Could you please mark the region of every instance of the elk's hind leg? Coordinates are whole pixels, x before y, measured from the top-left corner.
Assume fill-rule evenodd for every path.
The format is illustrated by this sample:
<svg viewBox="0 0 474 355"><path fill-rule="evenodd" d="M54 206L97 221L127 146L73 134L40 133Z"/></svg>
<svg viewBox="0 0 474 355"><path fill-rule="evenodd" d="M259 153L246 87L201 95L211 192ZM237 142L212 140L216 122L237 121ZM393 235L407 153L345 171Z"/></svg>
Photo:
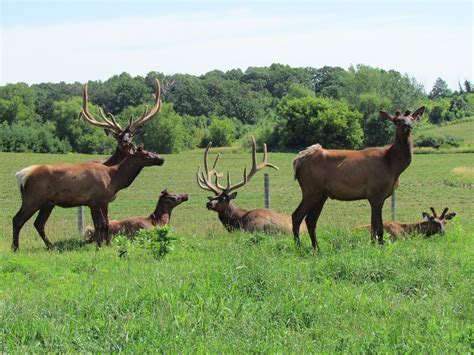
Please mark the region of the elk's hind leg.
<svg viewBox="0 0 474 355"><path fill-rule="evenodd" d="M34 223L34 225L39 234L43 240L43 241L48 249L51 250L53 247L52 243L50 242L45 233L44 227L51 214L52 210L54 209L54 205L48 204L46 205L40 209L39 213Z"/></svg>
<svg viewBox="0 0 474 355"><path fill-rule="evenodd" d="M311 209L312 205L312 201L309 199L304 197L292 215L292 226L295 243L296 243L299 248L300 244L300 240L299 235L300 226L303 220L308 213Z"/></svg>
<svg viewBox="0 0 474 355"><path fill-rule="evenodd" d="M309 212L306 217L305 221L307 226L308 232L310 236L313 249L319 251L319 247L317 239L316 228L317 222L322 211L324 205L327 199L327 196L321 196L317 201L313 208Z"/></svg>

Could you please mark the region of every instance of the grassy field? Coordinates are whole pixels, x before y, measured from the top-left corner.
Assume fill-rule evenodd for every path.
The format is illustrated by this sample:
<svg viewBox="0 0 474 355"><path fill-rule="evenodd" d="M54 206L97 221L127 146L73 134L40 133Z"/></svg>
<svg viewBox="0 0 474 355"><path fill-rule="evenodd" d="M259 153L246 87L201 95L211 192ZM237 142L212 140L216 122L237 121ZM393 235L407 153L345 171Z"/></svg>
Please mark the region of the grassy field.
<svg viewBox="0 0 474 355"><path fill-rule="evenodd" d="M129 189L122 191L110 208L110 218L149 214L153 210L160 191L167 186L171 191L191 193L190 200L174 211L172 223L177 239L172 252L159 262L144 253L133 254L127 259L120 259L114 247L97 251L93 245L84 246L76 229L76 209L54 209L46 230L57 249L51 253L46 251L30 220L21 233L19 254L10 252L12 217L20 206L19 192L13 175L16 171L31 164L55 162L82 162L93 157L80 155L0 154L0 202L3 212L0 216L0 351L16 351L245 352L390 351L409 352L469 352L474 350L473 317L474 201L472 168L474 164L474 154L415 155L412 164L402 176L397 196L397 220L416 222L431 205L440 210L446 206L459 215L448 224L446 235L423 239L415 237L380 248L370 246L368 233L351 233L351 228L370 222L370 210L366 201L346 202L328 201L321 216L318 230L322 253L316 255L311 252L308 235L302 235L303 249L295 250L291 236L270 236L241 233L228 234L220 224L215 213L205 209L207 193L198 189L194 176L197 165L202 163L202 152L195 151L166 157L165 166L144 169ZM271 206L278 211L291 213L301 199L298 185L292 178L292 154L270 154L270 161L281 168L278 172L271 171ZM235 204L241 207L254 208L263 206L263 173L240 191ZM250 164L250 153L225 152L220 162L221 170L230 170L235 181L240 178L244 163ZM384 211L385 220L390 219L390 204L388 199Z"/></svg>
<svg viewBox="0 0 474 355"><path fill-rule="evenodd" d="M455 123L443 126L444 125L437 126L417 132L418 135L421 134L449 135L461 138L463 139L462 147L474 147L474 120L464 121L466 122Z"/></svg>

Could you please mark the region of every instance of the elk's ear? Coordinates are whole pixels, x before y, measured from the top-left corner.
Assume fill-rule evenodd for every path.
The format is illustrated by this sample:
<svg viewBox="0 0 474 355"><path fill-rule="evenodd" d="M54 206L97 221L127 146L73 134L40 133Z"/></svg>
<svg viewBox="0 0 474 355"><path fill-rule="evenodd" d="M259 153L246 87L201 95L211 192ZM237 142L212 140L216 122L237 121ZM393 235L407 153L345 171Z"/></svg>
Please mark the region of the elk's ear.
<svg viewBox="0 0 474 355"><path fill-rule="evenodd" d="M417 120L421 117L424 112L425 108L424 106L423 106L419 108L411 115L413 118L413 119Z"/></svg>
<svg viewBox="0 0 474 355"><path fill-rule="evenodd" d="M144 147L143 144L140 144L136 147L137 151L144 151Z"/></svg>
<svg viewBox="0 0 474 355"><path fill-rule="evenodd" d="M380 114L382 118L387 119L391 121L393 121L394 117L393 119L393 116L388 113L384 111L379 111Z"/></svg>
<svg viewBox="0 0 474 355"><path fill-rule="evenodd" d="M430 215L426 212L422 212L422 214L424 221L429 221L430 217Z"/></svg>
<svg viewBox="0 0 474 355"><path fill-rule="evenodd" d="M207 197L209 201L211 201L215 198L213 196L209 196Z"/></svg>
<svg viewBox="0 0 474 355"><path fill-rule="evenodd" d="M233 192L230 196L229 194L229 200L232 200L236 198L237 194L237 192Z"/></svg>
<svg viewBox="0 0 474 355"><path fill-rule="evenodd" d="M161 190L161 194L164 195L168 195L169 193L167 188L165 188L162 192Z"/></svg>
<svg viewBox="0 0 474 355"><path fill-rule="evenodd" d="M456 215L456 213L448 213L445 217L444 219L446 220L450 220L454 218Z"/></svg>

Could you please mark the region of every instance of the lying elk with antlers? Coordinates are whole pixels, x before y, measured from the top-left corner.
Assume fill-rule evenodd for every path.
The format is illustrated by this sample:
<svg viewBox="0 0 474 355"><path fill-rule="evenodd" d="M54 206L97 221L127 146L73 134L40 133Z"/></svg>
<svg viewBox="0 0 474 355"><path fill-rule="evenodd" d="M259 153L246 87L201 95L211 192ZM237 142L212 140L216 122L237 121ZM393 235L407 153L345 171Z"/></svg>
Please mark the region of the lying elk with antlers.
<svg viewBox="0 0 474 355"><path fill-rule="evenodd" d="M95 160L91 162L103 163L104 165L111 166L120 163L134 148L132 141L134 135L138 134L144 125L146 123L150 120L159 112L161 105L160 97L161 95L160 83L158 79L155 79L155 96L154 104L151 110L149 112L146 105L142 116L134 121L130 118L129 124L124 128L118 123L114 115L108 111L107 115L102 108L99 108L99 112L103 122L97 120L90 112L88 108L88 85L84 83L83 92L83 106L79 114L88 123L99 128L103 128L107 135L110 135L116 139L118 143L114 154L104 161L102 160Z"/></svg>
<svg viewBox="0 0 474 355"><path fill-rule="evenodd" d="M414 121L419 119L425 110L422 106L412 114L407 110L403 116L399 111L393 116L380 110L381 117L392 121L396 128L394 143L388 147L369 148L364 150L334 150L324 149L318 144L314 145L299 153L293 163L296 178L302 191L302 201L292 215L294 240L300 245L299 228L305 218L313 249L319 249L316 234L316 225L324 204L328 198L347 201L367 199L371 207L371 235L374 242L376 233L379 243L383 245L383 232L382 209L385 199L392 194L398 182L399 176L409 165L412 159L412 140L410 136Z"/></svg>
<svg viewBox="0 0 474 355"><path fill-rule="evenodd" d="M89 206L96 231L95 239L99 247L104 239L109 244L108 231L108 204L114 200L118 191L129 186L145 166L160 165L164 164L164 159L155 153L145 151L142 146L130 149L132 135L138 131L144 124L159 112L161 105L158 80L154 106L149 112L145 106L145 113L136 121L132 121L124 131L111 114L109 121L101 109L101 114L106 123L96 121L87 109L87 86L84 87L84 101L81 115L91 124L113 131L119 141L116 153L103 164L99 164L92 162L80 164L56 164L34 165L17 172L15 176L20 187L22 202L22 206L13 219L13 238L12 249L16 251L19 247L19 233L25 223L39 210L34 225L49 250L53 246L45 234L44 227L55 205L63 207Z"/></svg>
<svg viewBox="0 0 474 355"><path fill-rule="evenodd" d="M110 220L108 232L109 238L118 234L127 236L131 238L141 229L150 229L157 226L163 226L166 224L170 224L172 211L175 207L188 200L188 194L184 193L171 193L166 189L162 191L155 209L151 215L145 217L141 216L128 218L123 220ZM89 243L94 241L95 228L91 226L87 226L85 229L85 237Z"/></svg>
<svg viewBox="0 0 474 355"><path fill-rule="evenodd" d="M384 231L390 234L392 242L393 241L397 240L404 236L415 233L428 237L437 234L444 235L447 221L453 219L456 215L456 213L447 213L448 207L445 208L440 216L437 215L434 208L430 207L432 215L426 212L422 213L424 220L420 222L412 223L404 223L391 221L383 224ZM358 227L354 229L355 231L363 229L370 229L371 225L363 225L365 226Z"/></svg>
<svg viewBox="0 0 474 355"><path fill-rule="evenodd" d="M208 161L208 153L212 143L209 143L204 154L204 172L201 172L198 166L197 179L198 186L204 190L215 193L215 197L208 197L209 201L206 206L210 210L217 211L220 220L228 231L238 230L255 231L263 231L269 233L287 233L291 232L291 218L269 209L264 209L244 210L233 205L231 201L236 198L237 194L236 190L243 186L261 169L268 167L279 170L276 166L267 162L268 157L266 144L264 144L263 162L257 165L256 158L256 143L254 137L252 137L252 168L247 175L247 167L244 168L243 180L237 184L231 185L229 172L227 172L227 187L222 186L219 181L223 174L219 174L216 170L216 167L220 154L217 155L211 170L209 170Z"/></svg>

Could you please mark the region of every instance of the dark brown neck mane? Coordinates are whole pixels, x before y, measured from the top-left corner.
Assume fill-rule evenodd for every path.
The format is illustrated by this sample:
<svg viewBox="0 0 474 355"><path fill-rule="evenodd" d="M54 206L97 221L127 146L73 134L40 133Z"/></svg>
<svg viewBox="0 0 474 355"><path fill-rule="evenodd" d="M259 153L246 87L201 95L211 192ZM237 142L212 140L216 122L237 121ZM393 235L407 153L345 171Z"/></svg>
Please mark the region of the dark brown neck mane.
<svg viewBox="0 0 474 355"><path fill-rule="evenodd" d="M129 156L120 163L110 167L111 171L110 175L112 176L111 186L113 190L118 191L122 189L127 188L131 184L145 166L132 156Z"/></svg>
<svg viewBox="0 0 474 355"><path fill-rule="evenodd" d="M388 163L398 177L410 164L412 159L412 154L413 147L412 140L410 136L402 133L397 130L395 134L395 138L393 144L386 149L386 155Z"/></svg>
<svg viewBox="0 0 474 355"><path fill-rule="evenodd" d="M168 224L170 223L171 215L173 208L168 203L164 202L160 199L156 207L154 212L149 216L153 225L155 226L159 226L163 225Z"/></svg>
<svg viewBox="0 0 474 355"><path fill-rule="evenodd" d="M227 208L227 209L218 213L219 218L228 231L231 231L235 229L240 229L244 226L242 226L243 216L249 211L234 206L230 201Z"/></svg>
<svg viewBox="0 0 474 355"><path fill-rule="evenodd" d="M122 160L126 158L126 154L124 154L119 146L118 145L113 155L109 157L106 161L103 162L103 165L109 166L113 166L119 164Z"/></svg>

